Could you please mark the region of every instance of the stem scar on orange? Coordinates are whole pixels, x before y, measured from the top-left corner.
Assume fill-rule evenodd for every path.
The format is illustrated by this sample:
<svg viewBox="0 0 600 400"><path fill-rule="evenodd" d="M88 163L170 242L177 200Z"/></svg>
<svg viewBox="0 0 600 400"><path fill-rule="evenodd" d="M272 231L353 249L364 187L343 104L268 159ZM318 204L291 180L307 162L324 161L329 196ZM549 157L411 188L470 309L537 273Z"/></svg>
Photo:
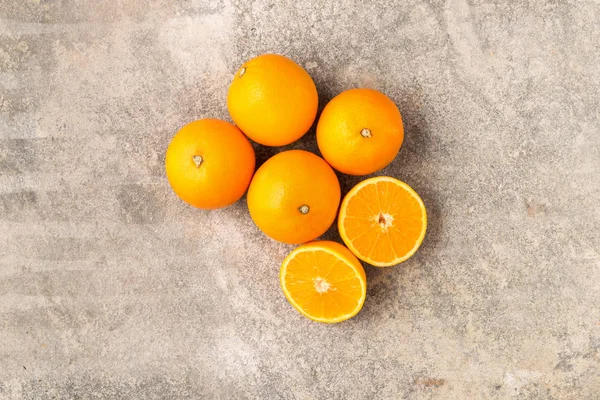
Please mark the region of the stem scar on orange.
<svg viewBox="0 0 600 400"><path fill-rule="evenodd" d="M250 185L247 198L250 215L257 226L268 236L278 241L290 244L298 244L313 240L325 233L335 220L341 196L339 181L334 171L323 159L312 153L301 150L292 150L279 153L268 160L258 169Z"/></svg>
<svg viewBox="0 0 600 400"><path fill-rule="evenodd" d="M318 96L315 84L310 76L302 67L286 57L275 54L264 54L248 61L237 71L229 88L227 99L227 106L234 123L250 138L260 144L268 146L282 146L292 143L304 135L311 127L316 117L318 105Z"/></svg>
<svg viewBox="0 0 600 400"><path fill-rule="evenodd" d="M280 284L286 298L300 313L312 320L325 323L337 323L348 319L356 315L363 306L366 295L366 277L364 269L358 259L345 247L338 243L330 241L318 241L305 244L292 251L283 262L280 272Z"/></svg>
<svg viewBox="0 0 600 400"><path fill-rule="evenodd" d="M347 247L360 259L374 266L383 267L395 265L408 259L417 251L425 236L427 224L427 213L423 202L419 196L408 184L391 177L381 176L364 180L357 185L346 195L341 204L338 222L339 233Z"/></svg>
<svg viewBox="0 0 600 400"><path fill-rule="evenodd" d="M392 100L382 93L376 90L360 88L344 91L330 101L326 106L321 114L317 127L317 139L319 148L323 156L332 167L343 173L351 175L365 175L373 173L383 168L393 161L401 147L404 137L404 130L400 112Z"/></svg>
<svg viewBox="0 0 600 400"><path fill-rule="evenodd" d="M215 119L202 119L190 123L181 128L172 140L166 152L166 174L173 191L184 201L193 206L204 209L214 209L227 206L239 200L245 193L252 178L255 166L255 154L251 144L238 128L227 122Z"/></svg>

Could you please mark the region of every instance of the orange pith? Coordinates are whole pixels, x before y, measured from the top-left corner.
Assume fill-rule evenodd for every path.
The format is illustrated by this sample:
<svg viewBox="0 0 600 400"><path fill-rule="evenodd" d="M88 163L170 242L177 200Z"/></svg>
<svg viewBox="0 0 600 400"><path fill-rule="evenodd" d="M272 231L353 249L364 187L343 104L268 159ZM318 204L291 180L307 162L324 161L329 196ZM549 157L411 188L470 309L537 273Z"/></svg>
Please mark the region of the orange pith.
<svg viewBox="0 0 600 400"><path fill-rule="evenodd" d="M358 313L363 306L366 295L366 278L364 270L357 258L345 247L339 243L328 241L317 241L305 244L292 251L283 262L280 273L280 284L287 299L301 314L315 321L326 323L334 323L343 321L352 317Z"/></svg>
<svg viewBox="0 0 600 400"><path fill-rule="evenodd" d="M347 194L342 203L338 220L338 228L341 236L348 248L360 259L374 266L385 267L395 265L408 259L414 254L424 239L427 223L427 216L425 207L419 195L407 184L394 178L382 176L368 179L358 184Z"/></svg>

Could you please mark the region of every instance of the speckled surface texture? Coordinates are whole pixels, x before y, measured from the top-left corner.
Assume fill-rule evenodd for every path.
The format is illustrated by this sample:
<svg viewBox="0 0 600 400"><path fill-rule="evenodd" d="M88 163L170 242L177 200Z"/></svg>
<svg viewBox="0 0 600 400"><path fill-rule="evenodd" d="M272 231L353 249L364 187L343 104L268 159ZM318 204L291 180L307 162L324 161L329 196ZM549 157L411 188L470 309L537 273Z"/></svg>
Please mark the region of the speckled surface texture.
<svg viewBox="0 0 600 400"><path fill-rule="evenodd" d="M599 399L600 382L600 3L595 0L551 1L450 1L412 0L396 6L390 1L161 1L3 0L0 4L0 400L9 399L497 399ZM291 248L264 237L251 222L244 200L226 209L208 212L187 207L171 192L163 172L164 153L171 137L185 122L204 117L229 118L224 104L231 75L246 60L265 51L285 54L304 66L317 82L321 107L336 94L351 87L373 87L391 96L403 114L407 137L398 157L383 173L405 180L422 195L430 216L428 236L416 257L390 270L366 266L369 287L365 308L355 319L331 327L304 320L285 300L278 286L279 263ZM313 130L290 148L317 149ZM258 149L259 164L279 149ZM344 192L359 180L341 176ZM338 239L334 229L325 238Z"/></svg>

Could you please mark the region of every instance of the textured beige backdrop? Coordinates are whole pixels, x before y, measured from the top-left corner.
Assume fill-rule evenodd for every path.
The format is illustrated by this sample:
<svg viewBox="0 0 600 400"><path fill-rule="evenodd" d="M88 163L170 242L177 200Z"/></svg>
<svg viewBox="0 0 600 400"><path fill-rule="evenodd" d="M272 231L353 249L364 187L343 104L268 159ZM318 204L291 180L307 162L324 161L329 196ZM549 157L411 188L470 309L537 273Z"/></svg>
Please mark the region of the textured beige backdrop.
<svg viewBox="0 0 600 400"><path fill-rule="evenodd" d="M369 399L599 399L600 380L600 3L596 0L550 1L301 1L169 1L0 0L0 399ZM303 319L284 299L278 285L278 266L290 248L264 237L251 222L244 201L223 210L205 212L186 206L170 191L163 171L164 153L170 139L182 124L204 116L229 119L224 102L231 76L246 59L265 52L277 52L293 58L307 69L318 86L321 107L339 91L361 85L382 90L398 104L406 125L406 139L398 159L382 172L406 181L422 195L430 214L429 232L419 253L404 265L386 270L367 267L368 295L364 310L350 322L328 327ZM317 150L313 130L292 147ZM258 148L259 163L279 150ZM359 180L340 176L344 192ZM338 239L334 229L325 237Z"/></svg>

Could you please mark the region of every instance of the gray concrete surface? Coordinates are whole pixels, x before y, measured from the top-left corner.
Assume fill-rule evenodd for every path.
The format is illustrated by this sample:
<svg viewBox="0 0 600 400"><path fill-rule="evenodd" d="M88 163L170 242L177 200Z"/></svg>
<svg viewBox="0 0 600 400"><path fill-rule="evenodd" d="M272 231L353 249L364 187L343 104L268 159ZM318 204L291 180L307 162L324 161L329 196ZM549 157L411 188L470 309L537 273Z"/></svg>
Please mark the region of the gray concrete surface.
<svg viewBox="0 0 600 400"><path fill-rule="evenodd" d="M600 389L600 2L593 0L553 1L374 1L168 1L1 0L0 15L0 399L439 399L599 399ZM362 313L347 323L327 327L304 319L283 299L277 277L280 262L291 248L265 238L252 223L243 201L227 209L207 213L184 205L170 190L163 172L164 153L170 139L182 124L205 116L229 119L224 102L230 78L242 61L265 52L283 53L305 66L319 87L321 107L339 91L358 86L379 88L397 102L406 124L406 140L397 160L382 172L407 181L422 195L430 214L429 234L415 258L391 270L367 267L368 297ZM291 148L316 149L313 130ZM340 177L345 192L359 179ZM277 150L258 149L260 163ZM338 239L333 229L325 237Z"/></svg>

